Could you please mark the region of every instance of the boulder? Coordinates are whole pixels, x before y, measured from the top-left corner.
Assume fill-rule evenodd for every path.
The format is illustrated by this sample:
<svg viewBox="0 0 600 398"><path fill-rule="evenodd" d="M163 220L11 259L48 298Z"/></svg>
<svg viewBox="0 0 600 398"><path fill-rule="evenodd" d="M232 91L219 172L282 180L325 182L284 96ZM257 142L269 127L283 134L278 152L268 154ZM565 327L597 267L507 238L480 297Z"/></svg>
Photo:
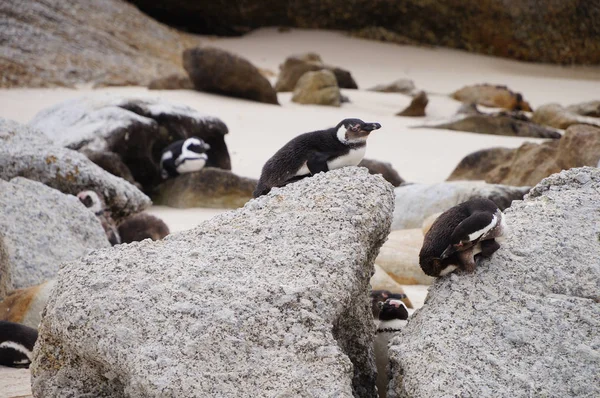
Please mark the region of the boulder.
<svg viewBox="0 0 600 398"><path fill-rule="evenodd" d="M110 247L103 229L94 213L85 208L76 197L64 194L39 182L17 177L8 182L0 179L0 231L2 231L4 245L8 254L9 269L13 288L22 288L39 284L55 276L61 263L78 259L92 249Z"/></svg>
<svg viewBox="0 0 600 398"><path fill-rule="evenodd" d="M475 197L484 197L494 201L501 210L508 208L514 200L520 200L529 191L529 187L524 187L488 184L483 181L454 181L430 184L408 184L395 188L396 199L395 203L394 220L392 226L392 230L404 229L421 228L423 221L433 214L442 212L458 204Z"/></svg>
<svg viewBox="0 0 600 398"><path fill-rule="evenodd" d="M401 78L387 84L383 84L377 85L369 89L369 91L372 91L388 93L399 93L409 95L413 94L416 90L416 87L414 83L411 79Z"/></svg>
<svg viewBox="0 0 600 398"><path fill-rule="evenodd" d="M586 124L600 127L600 118L596 117L583 116L559 105L555 103L547 104L541 106L536 109L532 116L532 121L539 124L549 126L560 129L566 129L570 126L576 124Z"/></svg>
<svg viewBox="0 0 600 398"><path fill-rule="evenodd" d="M437 122L432 123L418 127L436 128L485 134L526 137L559 139L562 134L554 128L539 125L523 119L519 115L515 115L503 113L491 114L466 114L462 113L443 123Z"/></svg>
<svg viewBox="0 0 600 398"><path fill-rule="evenodd" d="M52 279L41 284L26 288L14 290L0 302L0 320L23 324L30 327L37 329L40 323L42 316L42 312L54 287L56 281Z"/></svg>
<svg viewBox="0 0 600 398"><path fill-rule="evenodd" d="M358 165L360 167L364 167L368 169L370 174L381 174L385 180L392 184L395 187L400 186L404 181L399 175L398 173L389 162L384 162L372 159L363 158Z"/></svg>
<svg viewBox="0 0 600 398"><path fill-rule="evenodd" d="M386 290L392 292L392 293L405 294L405 292L401 285L399 284L386 273L387 272L375 263L375 272L371 278L370 283L372 290ZM407 307L412 309L413 305L408 297L404 297L406 298L401 299Z"/></svg>
<svg viewBox="0 0 600 398"><path fill-rule="evenodd" d="M154 79L149 83L148 88L150 90L193 90L194 86L188 75L182 74L172 74L161 78Z"/></svg>
<svg viewBox="0 0 600 398"><path fill-rule="evenodd" d="M375 261L395 282L406 285L419 284L430 285L434 279L423 272L419 264L419 255L423 242L424 236L420 227L415 229L407 229L392 231L388 237L388 239L382 247L378 256Z"/></svg>
<svg viewBox="0 0 600 398"><path fill-rule="evenodd" d="M2 300L12 288L11 271L10 263L7 249L4 244L2 235L0 232L0 300ZM0 316L2 314L0 311Z"/></svg>
<svg viewBox="0 0 600 398"><path fill-rule="evenodd" d="M560 140L546 142L539 144L525 143L516 149L500 148L494 148L478 151L468 155L460 162L447 180L484 180L489 183L494 183L512 185L526 185L533 186L546 177L559 171L576 167L589 166L597 166L600 159L600 129L590 126L576 125L570 127Z"/></svg>
<svg viewBox="0 0 600 398"><path fill-rule="evenodd" d="M297 84L293 94L292 101L303 104L309 104L326 105L339 107L341 104L341 94L333 73L327 70L322 70L314 72L307 72L301 77Z"/></svg>
<svg viewBox="0 0 600 398"><path fill-rule="evenodd" d="M193 229L168 236L161 241L145 241L92 252L88 256L63 268L45 310L31 367L34 397L81 396L183 397L296 396L376 397L372 343L374 331L368 285L377 251L388 235L393 208L392 186L361 168L342 168L294 183L249 202L244 208L219 215Z"/></svg>
<svg viewBox="0 0 600 398"><path fill-rule="evenodd" d="M82 154L56 145L41 132L33 128L24 126L12 121L0 119L0 179L7 180L19 176L41 182L62 192L74 195L83 190L92 189L102 195L114 218L118 220L129 215L141 211L150 205L150 199L134 186L122 179L114 176L98 167Z"/></svg>
<svg viewBox="0 0 600 398"><path fill-rule="evenodd" d="M277 94L267 79L261 74L257 68L244 58L221 49L208 47L198 47L186 50L183 54L183 64L196 90L256 101L271 104L278 104Z"/></svg>
<svg viewBox="0 0 600 398"><path fill-rule="evenodd" d="M528 102L524 100L522 94L511 91L507 86L484 84L477 84L479 85L466 86L459 90L451 94L452 98L465 103L482 105L488 107L501 108L511 110L532 112L532 109Z"/></svg>
<svg viewBox="0 0 600 398"><path fill-rule="evenodd" d="M166 181L158 187L157 193L153 198L154 204L180 208L204 207L213 208L236 208L241 207L253 197L252 193L256 187L257 181L253 179L238 176L229 171L213 168L205 168L198 172L187 173Z"/></svg>
<svg viewBox="0 0 600 398"><path fill-rule="evenodd" d="M579 115L593 117L600 117L600 100L595 100L597 101L592 101L575 104L568 106L566 109L571 112L575 113Z"/></svg>
<svg viewBox="0 0 600 398"><path fill-rule="evenodd" d="M350 36L365 39L398 44L415 46L422 45L418 40L411 39L406 36L380 26L366 26L368 27L349 31L348 33Z"/></svg>
<svg viewBox="0 0 600 398"><path fill-rule="evenodd" d="M111 174L121 178L132 184L140 188L142 187L135 180L128 166L124 163L119 155L110 151L98 151L84 150L80 151L87 156L92 162Z"/></svg>
<svg viewBox="0 0 600 398"><path fill-rule="evenodd" d="M350 72L338 67L331 66L324 64L321 58L317 53L307 53L291 56L286 59L284 63L280 65L280 72L275 86L276 92L282 92L293 91L301 77L307 72L312 72L322 70L329 70L334 74L339 88L355 89L359 88L352 77Z"/></svg>
<svg viewBox="0 0 600 398"><path fill-rule="evenodd" d="M506 221L510 232L502 246L490 259L484 259L473 274L461 273L439 278L430 289L424 307L415 313L400 336L391 341L390 350L391 379L389 395L396 397L432 398L453 396L486 397L593 397L600 396L600 356L598 352L600 321L600 246L598 242L600 219L600 170L587 167L562 172L551 176L532 189L523 202L518 202L506 211Z"/></svg>
<svg viewBox="0 0 600 398"><path fill-rule="evenodd" d="M231 169L231 163L224 137L228 132L227 126L218 118L202 114L188 106L170 103L157 98L142 98L107 95L95 97L85 97L69 100L41 111L31 120L30 125L39 129L61 146L83 151L109 151L118 154L124 164L128 167L136 182L142 185L144 191L149 193L163 181L160 175L160 159L162 150L174 141L198 135L212 147L207 153L209 158L206 166Z"/></svg>
<svg viewBox="0 0 600 398"><path fill-rule="evenodd" d="M1 72L0 87L30 87L73 86L83 83L93 83L98 86L113 85L146 86L154 77L183 72L180 54L185 48L199 43L199 39L165 26L145 14L133 5L121 0L105 0L94 2L83 0L29 0L25 2L17 1L3 2L0 12L2 23L0 31L0 68Z"/></svg>
<svg viewBox="0 0 600 398"><path fill-rule="evenodd" d="M415 117L420 117L425 116L425 109L429 101L427 96L424 91L419 91L415 96L409 105L403 110L396 114L396 116Z"/></svg>

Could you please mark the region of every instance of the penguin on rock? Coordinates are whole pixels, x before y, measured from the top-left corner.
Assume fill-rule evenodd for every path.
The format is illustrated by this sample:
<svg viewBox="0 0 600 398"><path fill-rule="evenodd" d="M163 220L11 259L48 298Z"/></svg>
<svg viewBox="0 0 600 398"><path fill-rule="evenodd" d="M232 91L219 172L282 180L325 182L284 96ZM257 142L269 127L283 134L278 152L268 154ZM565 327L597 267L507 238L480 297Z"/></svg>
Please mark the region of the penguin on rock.
<svg viewBox="0 0 600 398"><path fill-rule="evenodd" d="M290 183L315 174L347 166L357 166L364 156L366 149L366 140L371 132L382 127L379 123L368 123L358 119L344 119L333 128L305 133L298 136L287 143L268 160L264 166L254 194L255 198L266 194L274 187L282 187Z"/></svg>
<svg viewBox="0 0 600 398"><path fill-rule="evenodd" d="M197 137L191 137L184 140L180 140L173 143L168 146L163 150L160 163L161 175L164 180L170 177L175 177L181 174L198 171L204 167L208 159L207 151L210 149L210 145L205 142L201 139Z"/></svg>
<svg viewBox="0 0 600 398"><path fill-rule="evenodd" d="M445 275L459 269L469 272L473 272L480 257L490 257L500 246L496 239L502 237L506 231L506 226L503 214L493 201L485 198L474 198L448 209L437 218L425 236L422 248L419 255L419 263L424 272L428 275L437 277Z"/></svg>

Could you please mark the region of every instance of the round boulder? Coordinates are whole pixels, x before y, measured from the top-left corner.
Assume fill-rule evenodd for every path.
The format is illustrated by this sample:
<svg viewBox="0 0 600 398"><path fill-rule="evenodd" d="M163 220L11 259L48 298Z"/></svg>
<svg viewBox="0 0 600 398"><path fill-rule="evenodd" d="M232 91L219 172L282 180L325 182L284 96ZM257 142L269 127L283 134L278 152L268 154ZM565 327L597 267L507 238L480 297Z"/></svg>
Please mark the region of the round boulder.
<svg viewBox="0 0 600 398"><path fill-rule="evenodd" d="M325 70L305 73L300 79L297 84L291 101L303 104L312 104L334 106L339 107L341 104L341 94L335 76L331 71Z"/></svg>

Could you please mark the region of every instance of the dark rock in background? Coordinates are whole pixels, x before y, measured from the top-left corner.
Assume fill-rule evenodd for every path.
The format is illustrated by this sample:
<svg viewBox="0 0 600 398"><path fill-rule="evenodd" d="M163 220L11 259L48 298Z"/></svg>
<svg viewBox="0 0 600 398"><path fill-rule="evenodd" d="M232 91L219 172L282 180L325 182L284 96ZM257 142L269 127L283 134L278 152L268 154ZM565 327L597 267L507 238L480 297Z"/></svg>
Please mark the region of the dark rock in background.
<svg viewBox="0 0 600 398"><path fill-rule="evenodd" d="M384 162L372 159L363 158L357 167L364 167L368 169L370 174L381 174L385 180L392 184L395 188L396 187L400 186L404 181L397 172L392 166L390 162Z"/></svg>
<svg viewBox="0 0 600 398"><path fill-rule="evenodd" d="M324 64L319 54L309 52L304 54L295 55L288 57L280 67L280 72L274 88L279 92L294 91L297 84L300 79L305 73L317 71L325 69L330 71L335 75L337 82L338 88L357 89L358 87L350 72L341 68Z"/></svg>

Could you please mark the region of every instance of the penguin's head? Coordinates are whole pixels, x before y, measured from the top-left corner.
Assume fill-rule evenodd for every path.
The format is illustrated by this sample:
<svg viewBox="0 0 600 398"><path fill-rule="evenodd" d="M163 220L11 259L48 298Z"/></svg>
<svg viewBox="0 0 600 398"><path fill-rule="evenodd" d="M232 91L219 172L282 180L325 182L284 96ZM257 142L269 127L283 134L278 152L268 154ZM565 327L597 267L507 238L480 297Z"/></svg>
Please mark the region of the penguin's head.
<svg viewBox="0 0 600 398"><path fill-rule="evenodd" d="M382 127L379 123L368 123L358 119L350 118L342 120L336 127L337 129L337 136L340 142L345 143L356 143L365 142L371 132Z"/></svg>
<svg viewBox="0 0 600 398"><path fill-rule="evenodd" d="M401 300L407 298L406 294L400 293L393 293L387 290L372 290L370 295L372 302L372 307L373 317L377 319L379 314L380 308L380 304L382 304L388 299L394 299Z"/></svg>
<svg viewBox="0 0 600 398"><path fill-rule="evenodd" d="M397 299L391 299L391 298L379 303L380 310L379 315L379 320L383 321L396 319L405 320L409 317L408 311L406 307L402 301Z"/></svg>
<svg viewBox="0 0 600 398"><path fill-rule="evenodd" d="M187 151L197 153L204 153L210 149L210 145L208 144L200 138L194 136L189 138L185 140L183 147L184 147L184 151Z"/></svg>
<svg viewBox="0 0 600 398"><path fill-rule="evenodd" d="M102 213L104 210L104 203L100 196L94 191L88 190L77 193L78 198L82 203L82 204L88 208L96 214Z"/></svg>

